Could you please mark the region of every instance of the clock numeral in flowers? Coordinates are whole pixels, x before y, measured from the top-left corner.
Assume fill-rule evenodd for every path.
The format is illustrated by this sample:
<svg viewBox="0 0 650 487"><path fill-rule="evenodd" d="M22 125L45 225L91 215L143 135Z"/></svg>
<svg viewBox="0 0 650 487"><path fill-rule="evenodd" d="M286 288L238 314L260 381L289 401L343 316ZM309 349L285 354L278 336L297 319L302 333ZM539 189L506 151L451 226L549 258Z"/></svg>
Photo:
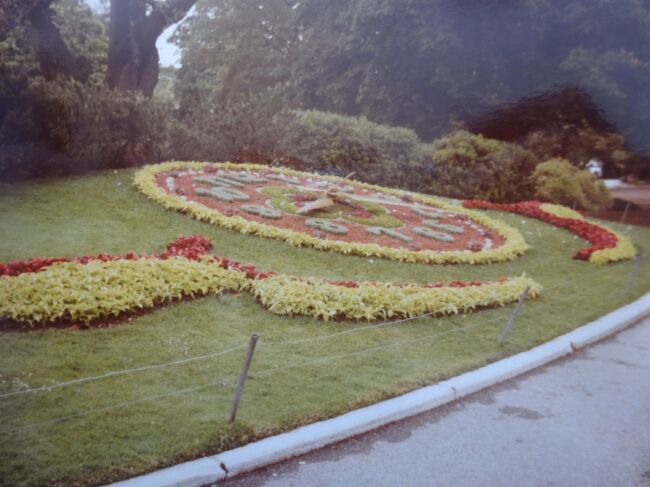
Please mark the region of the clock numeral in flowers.
<svg viewBox="0 0 650 487"><path fill-rule="evenodd" d="M278 219L282 217L282 212L273 208L265 207L267 206L257 205L245 204L241 205L241 209L246 212L270 219Z"/></svg>
<svg viewBox="0 0 650 487"><path fill-rule="evenodd" d="M451 224L441 223L437 220L425 219L422 223L427 226L435 229L451 233L461 234L465 231L463 227Z"/></svg>
<svg viewBox="0 0 650 487"><path fill-rule="evenodd" d="M265 174L265 177L270 180L273 180L283 182L289 184L298 184L299 182L298 178L294 177L295 178L291 178L282 174Z"/></svg>
<svg viewBox="0 0 650 487"><path fill-rule="evenodd" d="M305 220L305 224L310 227L330 233L335 234L343 235L348 233L348 229L346 226L324 219L312 218L308 218Z"/></svg>
<svg viewBox="0 0 650 487"><path fill-rule="evenodd" d="M430 228L417 226L412 228L412 231L416 234L428 238L444 242L454 242L454 237L446 233L435 231Z"/></svg>
<svg viewBox="0 0 650 487"><path fill-rule="evenodd" d="M269 182L267 178L256 176L252 174L248 173L221 172L217 175L226 178L237 183L246 184L262 183Z"/></svg>
<svg viewBox="0 0 650 487"><path fill-rule="evenodd" d="M237 201L246 201L250 200L250 196L244 192L237 190L233 188L223 187L214 187L208 190L201 188L196 188L196 194L200 196L206 196L215 198L224 201L228 202Z"/></svg>
<svg viewBox="0 0 650 487"><path fill-rule="evenodd" d="M366 229L368 233L379 236L383 234L406 242L412 242L412 238L397 231L392 229L381 227L373 226L375 227L367 227Z"/></svg>
<svg viewBox="0 0 650 487"><path fill-rule="evenodd" d="M229 180L223 177L216 175L212 175L208 176L202 176L191 178L196 182L204 183L209 184L213 186L224 187L234 187L232 186L240 187L244 187L245 185L241 183L234 181Z"/></svg>
<svg viewBox="0 0 650 487"><path fill-rule="evenodd" d="M444 213L442 211L435 209L425 208L415 205L410 206L410 210L417 215L425 218L436 219L443 217Z"/></svg>

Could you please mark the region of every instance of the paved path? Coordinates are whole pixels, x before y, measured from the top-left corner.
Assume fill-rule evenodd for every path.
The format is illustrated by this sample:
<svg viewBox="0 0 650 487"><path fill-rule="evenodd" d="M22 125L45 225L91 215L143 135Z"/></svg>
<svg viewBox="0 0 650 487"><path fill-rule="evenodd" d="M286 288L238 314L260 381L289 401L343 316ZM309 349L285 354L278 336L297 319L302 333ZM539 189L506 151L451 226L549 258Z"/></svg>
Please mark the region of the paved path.
<svg viewBox="0 0 650 487"><path fill-rule="evenodd" d="M407 486L604 486L627 486L650 487L650 318L641 323L595 346L534 372L479 393L459 402L297 458L218 484L226 487Z"/></svg>

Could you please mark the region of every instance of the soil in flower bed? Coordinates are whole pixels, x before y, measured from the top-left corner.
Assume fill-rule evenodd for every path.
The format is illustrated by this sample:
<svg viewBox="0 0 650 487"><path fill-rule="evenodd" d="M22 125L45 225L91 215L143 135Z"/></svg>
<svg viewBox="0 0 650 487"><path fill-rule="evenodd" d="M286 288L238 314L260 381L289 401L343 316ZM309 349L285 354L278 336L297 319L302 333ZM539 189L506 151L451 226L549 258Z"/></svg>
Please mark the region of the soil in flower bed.
<svg viewBox="0 0 650 487"><path fill-rule="evenodd" d="M403 202L387 194L380 194L358 186L351 182L348 186L354 190L346 194L381 206L387 210L387 214L403 223L402 226L390 228L410 238L410 243L384 234L376 235L370 234L366 229L374 224L370 218L367 225L341 218L329 219L335 223L344 225L349 231L345 234L332 234L306 226L306 216L283 212L280 218L273 220L241 210L241 204L272 207L269 196L261 191L265 188L290 188L313 194L314 198L324 196L324 188L317 185L320 181L305 177L295 177L291 184L276 180L233 187L238 191L246 193L250 199L243 202L226 202L213 197L196 194L197 189L209 190L212 186L206 183L193 181L195 177L212 175L209 171L190 170L184 171L175 170L157 173L155 181L166 192L178 195L189 201L194 201L230 217L239 216L247 220L294 231L317 237L326 240L374 244L386 247L407 249L412 251L427 250L438 252L451 251L465 251L469 252L498 247L504 244L504 239L495 232L473 221L461 214L422 205L417 206L430 211L437 210L442 214L437 220L440 224L448 224L463 227L463 233L450 234L454 240L447 242L425 237L414 233L412 229L417 226L426 227L425 218L411 211L412 203ZM249 172L250 175L264 177L272 173ZM432 228L432 230L447 233L443 230ZM299 208L302 203L295 203ZM368 213L361 210L359 214ZM350 214L355 215L352 208Z"/></svg>

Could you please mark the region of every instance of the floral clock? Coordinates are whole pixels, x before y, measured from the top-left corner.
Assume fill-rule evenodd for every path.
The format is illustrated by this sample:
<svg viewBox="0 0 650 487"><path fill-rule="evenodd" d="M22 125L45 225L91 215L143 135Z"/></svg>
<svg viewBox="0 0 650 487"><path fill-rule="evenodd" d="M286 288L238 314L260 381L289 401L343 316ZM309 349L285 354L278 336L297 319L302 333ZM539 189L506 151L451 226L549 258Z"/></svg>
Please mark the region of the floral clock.
<svg viewBox="0 0 650 487"><path fill-rule="evenodd" d="M199 219L248 234L283 240L293 245L410 262L435 263L463 263L476 264L509 260L523 253L528 247L520 233L507 225L457 205L452 205L435 198L417 195L334 177L248 164L165 163L155 166L147 166L136 174L136 186L151 198L166 206L189 214Z"/></svg>
<svg viewBox="0 0 650 487"><path fill-rule="evenodd" d="M631 258L636 251L629 240L562 207L531 202L502 206L480 201L465 201L465 208L434 198L337 178L263 166L173 162L142 168L135 176L135 185L151 198L168 207L194 217L242 233L283 240L293 245L410 262L445 264L483 264L513 259L529 248L518 230L469 208L509 211L540 219L585 237L592 245L575 256L598 264ZM528 276L508 277L485 281L459 281L422 284L366 281L330 281L317 277L303 278L266 271L209 253L211 242L204 237L196 235L175 239L161 254L139 255L133 252L123 255L103 254L73 258L39 258L0 264L0 319L32 326L99 321L157 307L181 299L224 292L251 293L268 311L282 315L302 315L320 319L375 320L417 316L425 314L453 314L513 303L528 288L528 298L538 297L542 287Z"/></svg>

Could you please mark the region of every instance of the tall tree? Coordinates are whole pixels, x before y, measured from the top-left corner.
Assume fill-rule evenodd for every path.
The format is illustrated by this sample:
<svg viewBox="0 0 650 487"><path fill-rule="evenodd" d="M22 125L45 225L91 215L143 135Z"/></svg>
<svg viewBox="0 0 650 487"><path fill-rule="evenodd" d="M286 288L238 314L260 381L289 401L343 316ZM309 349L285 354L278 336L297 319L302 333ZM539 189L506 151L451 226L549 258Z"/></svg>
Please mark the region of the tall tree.
<svg viewBox="0 0 650 487"><path fill-rule="evenodd" d="M510 1L488 0L290 0L286 3L279 0L203 0L200 5L210 6L217 15L207 15L187 23L186 39L180 38L183 58L178 87L187 93L220 92L225 99L245 86L258 91L281 82L286 86L290 101L303 107L368 117L372 121L414 128L425 139L440 136L458 123L467 123L500 106L562 86L580 85L629 138L650 150L646 136L650 122L650 90L646 89L650 68L650 8L647 0L528 0ZM268 14L275 3L283 14L281 23ZM287 52L279 41L284 37L292 41ZM271 26L276 32L266 33Z"/></svg>
<svg viewBox="0 0 650 487"><path fill-rule="evenodd" d="M266 0L263 5L257 0L205 0L197 5L195 14L188 18L175 33L174 40L181 50L183 62L177 74L179 81L176 86L176 93L180 100L182 112L191 116L193 111L205 111L206 100L210 106L219 105L244 94L263 91L287 80L293 57L302 36L297 18L301 9L292 9L285 0Z"/></svg>
<svg viewBox="0 0 650 487"><path fill-rule="evenodd" d="M75 56L69 49L53 19L54 13L51 8L53 0L41 0L34 5L27 16L30 26L28 32L35 53L40 65L42 74L47 81L63 76L71 77L80 81L87 81L90 69L83 58Z"/></svg>
<svg viewBox="0 0 650 487"><path fill-rule="evenodd" d="M157 39L167 27L181 20L197 0L168 0L164 1L142 0L112 0L109 31L109 47L107 81L109 87L132 91L138 91L148 97L152 95L158 80L159 70L159 57L156 45Z"/></svg>
<svg viewBox="0 0 650 487"><path fill-rule="evenodd" d="M62 75L84 81L88 75L88 70L82 59L76 56L70 51L59 30L58 26L54 20L55 13L52 7L55 0L7 0L0 3L0 41L5 41L17 30L27 32L30 43L40 65L42 74L49 81Z"/></svg>

